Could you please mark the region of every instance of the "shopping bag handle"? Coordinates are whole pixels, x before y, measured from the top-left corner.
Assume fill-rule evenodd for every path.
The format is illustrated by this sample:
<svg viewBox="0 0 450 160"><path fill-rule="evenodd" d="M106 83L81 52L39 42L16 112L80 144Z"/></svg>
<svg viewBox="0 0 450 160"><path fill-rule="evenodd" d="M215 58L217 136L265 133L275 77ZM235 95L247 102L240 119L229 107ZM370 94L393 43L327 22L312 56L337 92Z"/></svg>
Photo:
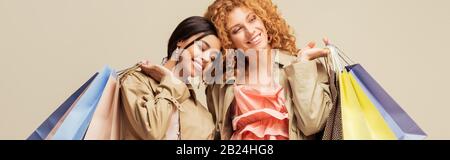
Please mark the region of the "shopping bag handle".
<svg viewBox="0 0 450 160"><path fill-rule="evenodd" d="M329 44L325 47L330 50L330 53L328 59L329 57L331 61L333 66L332 65L333 70L337 73L339 73L347 66L355 64L355 62L344 53L346 52L344 52L335 45L333 44Z"/></svg>

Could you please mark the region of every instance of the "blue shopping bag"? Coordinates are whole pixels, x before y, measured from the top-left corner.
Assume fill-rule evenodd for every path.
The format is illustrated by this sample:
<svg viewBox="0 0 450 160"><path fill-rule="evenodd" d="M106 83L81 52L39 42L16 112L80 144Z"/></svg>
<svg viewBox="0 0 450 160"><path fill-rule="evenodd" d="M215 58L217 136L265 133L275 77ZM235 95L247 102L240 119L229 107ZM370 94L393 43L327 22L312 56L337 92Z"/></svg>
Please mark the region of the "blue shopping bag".
<svg viewBox="0 0 450 160"><path fill-rule="evenodd" d="M82 94L91 83L98 74L99 73L96 73L87 81L77 90L64 102L36 129L27 139L28 140L44 140L55 126L58 122L73 104Z"/></svg>
<svg viewBox="0 0 450 160"><path fill-rule="evenodd" d="M52 139L59 140L82 140L87 129L98 102L102 94L106 84L110 76L114 71L110 68L106 66L97 76L92 82L83 95L82 95L77 103L67 116L58 129Z"/></svg>
<svg viewBox="0 0 450 160"><path fill-rule="evenodd" d="M372 77L361 65L358 64L345 67L348 69L362 87L367 96L371 99L372 102L377 108L383 116L385 120L396 135L398 139L403 140L418 140L425 139L427 135L401 107L395 101Z"/></svg>

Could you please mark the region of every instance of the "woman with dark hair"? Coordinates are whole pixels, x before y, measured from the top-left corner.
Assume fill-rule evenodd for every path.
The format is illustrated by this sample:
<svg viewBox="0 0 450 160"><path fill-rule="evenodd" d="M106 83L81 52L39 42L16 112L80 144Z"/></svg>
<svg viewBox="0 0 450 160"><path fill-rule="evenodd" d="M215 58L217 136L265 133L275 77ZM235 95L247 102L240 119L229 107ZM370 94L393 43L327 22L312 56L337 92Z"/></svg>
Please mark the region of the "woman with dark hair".
<svg viewBox="0 0 450 160"><path fill-rule="evenodd" d="M147 61L140 62L138 66L123 72L120 79L121 87L120 92L124 113L124 117L122 129L122 139L150 139L155 140L172 139L188 139L205 140L214 138L214 125L212 117L206 106L202 105L199 101L193 87L189 84L183 82L188 82L189 77L195 77L211 62L210 53L219 50L221 45L214 26L211 22L202 17L194 16L186 19L179 24L174 31L169 39L167 56L164 60L162 65L151 64Z"/></svg>

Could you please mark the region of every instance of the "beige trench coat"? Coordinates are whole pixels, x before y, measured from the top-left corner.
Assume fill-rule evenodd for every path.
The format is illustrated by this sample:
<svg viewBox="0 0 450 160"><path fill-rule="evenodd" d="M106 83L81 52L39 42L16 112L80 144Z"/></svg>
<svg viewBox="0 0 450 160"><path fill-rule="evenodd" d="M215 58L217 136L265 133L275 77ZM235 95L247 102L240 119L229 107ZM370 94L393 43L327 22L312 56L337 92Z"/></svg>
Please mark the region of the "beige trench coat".
<svg viewBox="0 0 450 160"><path fill-rule="evenodd" d="M280 70L279 75L279 84L283 86L286 99L286 106L288 111L289 125L289 140L317 139L341 139L340 133L335 134L341 130L336 131L334 121L336 120L335 113L337 110L334 106L337 102L337 90L335 84L334 75L327 64L328 60L323 58L308 62L299 62L295 56L292 56L285 52L276 53L275 61L278 65ZM233 133L232 122L233 115L230 114L234 106L234 93L232 84L217 84L208 86L206 91L209 111L213 114L215 125L216 139L228 140ZM327 126L326 133L323 132L326 125ZM329 116L331 112L332 117Z"/></svg>
<svg viewBox="0 0 450 160"><path fill-rule="evenodd" d="M120 89L122 108L124 116L122 126L122 139L135 139L158 140L166 139L166 133L171 124L170 122L172 114L178 109L179 111L179 128L181 140L206 140L213 139L214 135L214 127L213 118L207 108L197 101L195 93L190 85L183 83L174 83L173 77L167 76L162 79L160 83L140 72L138 68L136 67L125 72L120 77L121 88Z"/></svg>

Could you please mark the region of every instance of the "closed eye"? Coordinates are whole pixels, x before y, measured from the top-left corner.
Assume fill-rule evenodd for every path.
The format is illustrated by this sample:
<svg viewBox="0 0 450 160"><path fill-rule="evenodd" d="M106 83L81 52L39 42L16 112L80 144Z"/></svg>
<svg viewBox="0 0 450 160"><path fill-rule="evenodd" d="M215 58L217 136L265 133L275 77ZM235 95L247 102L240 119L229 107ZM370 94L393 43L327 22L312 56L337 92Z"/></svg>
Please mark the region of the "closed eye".
<svg viewBox="0 0 450 160"><path fill-rule="evenodd" d="M202 52L203 52L209 49L210 47L210 45L206 42L203 40L202 40L198 43L198 47L201 48Z"/></svg>
<svg viewBox="0 0 450 160"><path fill-rule="evenodd" d="M243 29L241 28L243 27L236 27L232 30L232 34L236 34Z"/></svg>

